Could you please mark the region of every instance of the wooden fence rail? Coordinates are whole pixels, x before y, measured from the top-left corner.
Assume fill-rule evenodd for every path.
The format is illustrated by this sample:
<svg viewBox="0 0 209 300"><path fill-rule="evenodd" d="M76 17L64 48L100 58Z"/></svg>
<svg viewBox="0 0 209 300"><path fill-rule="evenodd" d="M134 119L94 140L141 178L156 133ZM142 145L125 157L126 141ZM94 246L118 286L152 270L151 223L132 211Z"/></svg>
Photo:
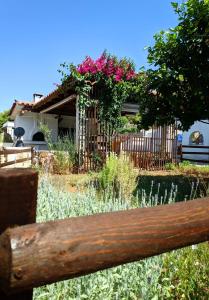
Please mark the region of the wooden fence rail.
<svg viewBox="0 0 209 300"><path fill-rule="evenodd" d="M14 293L14 297L22 295L26 289L30 291L35 287L91 273L122 264L135 261L189 245L195 244L209 240L209 198L148 208L132 209L132 210L108 213L103 213L91 216L77 217L37 224L33 224L7 229L0 237L0 286L6 294ZM28 175L33 188L37 186L35 173L26 174L22 170L18 175L21 182L27 179L23 176ZM32 207L30 203L31 199L24 197L27 209L26 214L34 215L34 196ZM0 172L0 179L4 177L5 187L8 178L14 177L14 173L4 173ZM5 205L8 201L6 193L2 191L0 198L5 211ZM32 299L29 294L29 298L0 298L3 299ZM19 214L16 203L16 214ZM0 189L4 190L4 184ZM26 195L30 197L30 192ZM29 223L33 220L29 218ZM8 224L11 225L11 219Z"/></svg>
<svg viewBox="0 0 209 300"><path fill-rule="evenodd" d="M16 148L18 147L13 147L9 148L6 148L0 149L0 168L1 168L18 164L29 161L32 163L33 157L33 153L34 151L32 147ZM8 158L13 158L11 159ZM13 157L10 157L11 156Z"/></svg>

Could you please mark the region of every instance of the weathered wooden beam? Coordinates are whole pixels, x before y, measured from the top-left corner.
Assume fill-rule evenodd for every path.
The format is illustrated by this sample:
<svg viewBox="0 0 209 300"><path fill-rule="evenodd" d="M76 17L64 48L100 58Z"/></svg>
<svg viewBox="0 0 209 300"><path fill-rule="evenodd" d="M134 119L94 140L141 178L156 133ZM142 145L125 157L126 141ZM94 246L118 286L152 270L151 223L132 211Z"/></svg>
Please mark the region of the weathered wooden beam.
<svg viewBox="0 0 209 300"><path fill-rule="evenodd" d="M38 179L38 175L36 171L28 169L4 169L0 170L0 234L4 231L9 227L13 227L19 225L23 225L27 224L34 223L36 218L37 185ZM7 296L1 289L0 292L0 300L32 300L32 290L11 296ZM3 254L6 246L3 241L2 246L0 253L0 260L3 264L0 268L0 272L6 272L6 278L0 278L0 285L3 289L4 285L4 281L10 280L11 274L9 273L9 269L5 270L1 269L5 267L4 261L5 257ZM10 247L12 245L6 245Z"/></svg>
<svg viewBox="0 0 209 300"><path fill-rule="evenodd" d="M25 158L17 159L12 161L8 161L4 163L0 163L0 168L2 168L8 166L15 165L19 163L22 163L27 161L31 161L31 157L27 158Z"/></svg>
<svg viewBox="0 0 209 300"><path fill-rule="evenodd" d="M31 147L27 147L26 149L26 147L22 148L12 147L14 148L10 147L12 148L7 149L9 148L4 148L4 150L0 150L0 155L4 155L7 154L5 155L13 154L26 153L31 152Z"/></svg>
<svg viewBox="0 0 209 300"><path fill-rule="evenodd" d="M0 238L0 251L1 255L0 266L0 276L6 290L15 292L74 277L95 272L107 268L149 257L182 247L209 240L209 198L174 204L159 206L152 208L145 208L73 218L45 223L28 225L7 230Z"/></svg>
<svg viewBox="0 0 209 300"><path fill-rule="evenodd" d="M46 113L50 111L55 109L56 108L61 106L66 103L75 99L76 99L76 94L72 94L74 95L71 95L64 99L60 101L56 101L58 102L40 111L40 113Z"/></svg>

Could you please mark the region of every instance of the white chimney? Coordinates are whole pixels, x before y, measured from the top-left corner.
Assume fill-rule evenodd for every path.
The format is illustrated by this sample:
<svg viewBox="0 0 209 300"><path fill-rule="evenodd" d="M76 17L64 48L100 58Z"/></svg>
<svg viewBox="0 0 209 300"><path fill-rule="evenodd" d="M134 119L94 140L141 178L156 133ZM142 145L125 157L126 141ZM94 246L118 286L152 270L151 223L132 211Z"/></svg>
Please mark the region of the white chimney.
<svg viewBox="0 0 209 300"><path fill-rule="evenodd" d="M33 96L33 102L36 103L40 101L40 99L44 96L42 94L34 93Z"/></svg>

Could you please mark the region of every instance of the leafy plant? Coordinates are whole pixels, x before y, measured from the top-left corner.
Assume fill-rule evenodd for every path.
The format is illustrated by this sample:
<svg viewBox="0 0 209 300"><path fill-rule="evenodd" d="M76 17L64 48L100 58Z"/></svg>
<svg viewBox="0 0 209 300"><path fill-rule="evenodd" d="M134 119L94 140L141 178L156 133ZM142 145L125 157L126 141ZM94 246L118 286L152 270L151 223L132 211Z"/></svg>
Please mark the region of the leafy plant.
<svg viewBox="0 0 209 300"><path fill-rule="evenodd" d="M176 170L177 168L176 164L172 163L166 163L165 166L165 170Z"/></svg>
<svg viewBox="0 0 209 300"><path fill-rule="evenodd" d="M0 133L4 132L3 131L3 124L9 120L9 111L5 110L7 111L0 112Z"/></svg>
<svg viewBox="0 0 209 300"><path fill-rule="evenodd" d="M39 129L44 135L45 140L50 151L53 147L53 144L52 140L51 131L47 125L48 124L44 124L43 122L40 122L38 128L39 126Z"/></svg>
<svg viewBox="0 0 209 300"><path fill-rule="evenodd" d="M0 133L0 143L12 143L13 141L11 135L5 132L1 132L3 133Z"/></svg>
<svg viewBox="0 0 209 300"><path fill-rule="evenodd" d="M58 138L56 143L53 142L51 136L51 132L48 127L48 126L42 123L41 123L39 127L40 129L43 133L49 149L52 154L53 159L48 163L52 163L52 167L53 173L58 174L67 174L70 172L72 172L77 158L77 154L75 145L73 140L71 136L67 135Z"/></svg>
<svg viewBox="0 0 209 300"><path fill-rule="evenodd" d="M136 182L137 174L132 163L129 159L125 159L121 156L117 157L116 155L112 154L110 154L99 176L99 182L102 189L102 190L107 191L110 189L114 191L117 195L121 193L124 197L130 198L133 193L133 192L136 187Z"/></svg>
<svg viewBox="0 0 209 300"><path fill-rule="evenodd" d="M67 135L62 137L58 137L58 139L56 143L52 145L52 150L54 155L53 168L54 173L59 174L68 174L68 173L73 171L73 169L76 159L76 149L74 144L70 136Z"/></svg>
<svg viewBox="0 0 209 300"><path fill-rule="evenodd" d="M95 172L96 172L101 169L101 168L103 165L105 159L104 154L97 151L93 151L91 154L92 158L93 168Z"/></svg>
<svg viewBox="0 0 209 300"><path fill-rule="evenodd" d="M209 293L208 279L209 277L209 246L207 242L198 246L188 247L177 251L173 251L163 256L163 260L162 269L159 282L161 287L160 292L164 298L171 299L208 299Z"/></svg>
<svg viewBox="0 0 209 300"><path fill-rule="evenodd" d="M147 70L146 75L143 79L144 83L141 90L140 107L140 111L142 115L142 125L146 128L155 123L162 124L169 124L174 122L176 118L181 122L182 127L186 130L197 120L209 119L209 108L208 104L209 86L208 76L209 62L209 41L208 37L209 29L209 4L207 0L189 0L182 3L173 2L172 5L178 17L178 22L177 26L166 31L162 31L154 36L155 40L154 46L148 48L148 61L153 69Z"/></svg>
<svg viewBox="0 0 209 300"><path fill-rule="evenodd" d="M127 133L134 133L138 132L139 128L140 120L141 122L141 117L139 113L133 116L128 116L130 115L125 116L121 116L119 119L119 124L117 130L117 132L122 134Z"/></svg>

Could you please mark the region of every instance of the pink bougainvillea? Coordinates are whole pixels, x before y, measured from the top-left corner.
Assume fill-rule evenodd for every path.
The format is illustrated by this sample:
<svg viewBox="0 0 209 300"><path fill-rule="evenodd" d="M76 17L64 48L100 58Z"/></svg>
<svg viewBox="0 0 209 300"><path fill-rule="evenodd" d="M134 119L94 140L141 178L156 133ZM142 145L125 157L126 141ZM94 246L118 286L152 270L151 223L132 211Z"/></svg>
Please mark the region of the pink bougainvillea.
<svg viewBox="0 0 209 300"><path fill-rule="evenodd" d="M106 57L103 53L95 62L96 67L98 72L103 72L107 62L107 61Z"/></svg>
<svg viewBox="0 0 209 300"><path fill-rule="evenodd" d="M126 79L129 80L130 80L136 76L135 72L133 72L135 71L130 69L126 74Z"/></svg>
<svg viewBox="0 0 209 300"><path fill-rule="evenodd" d="M136 74L133 68L129 63L124 60L120 60L118 61L115 57L109 56L105 53L103 53L98 59L94 60L91 57L87 56L85 60L77 67L77 72L83 75L88 74L93 75L99 73L104 75L108 77L112 77L117 82L124 80L128 81L132 79L136 76Z"/></svg>

